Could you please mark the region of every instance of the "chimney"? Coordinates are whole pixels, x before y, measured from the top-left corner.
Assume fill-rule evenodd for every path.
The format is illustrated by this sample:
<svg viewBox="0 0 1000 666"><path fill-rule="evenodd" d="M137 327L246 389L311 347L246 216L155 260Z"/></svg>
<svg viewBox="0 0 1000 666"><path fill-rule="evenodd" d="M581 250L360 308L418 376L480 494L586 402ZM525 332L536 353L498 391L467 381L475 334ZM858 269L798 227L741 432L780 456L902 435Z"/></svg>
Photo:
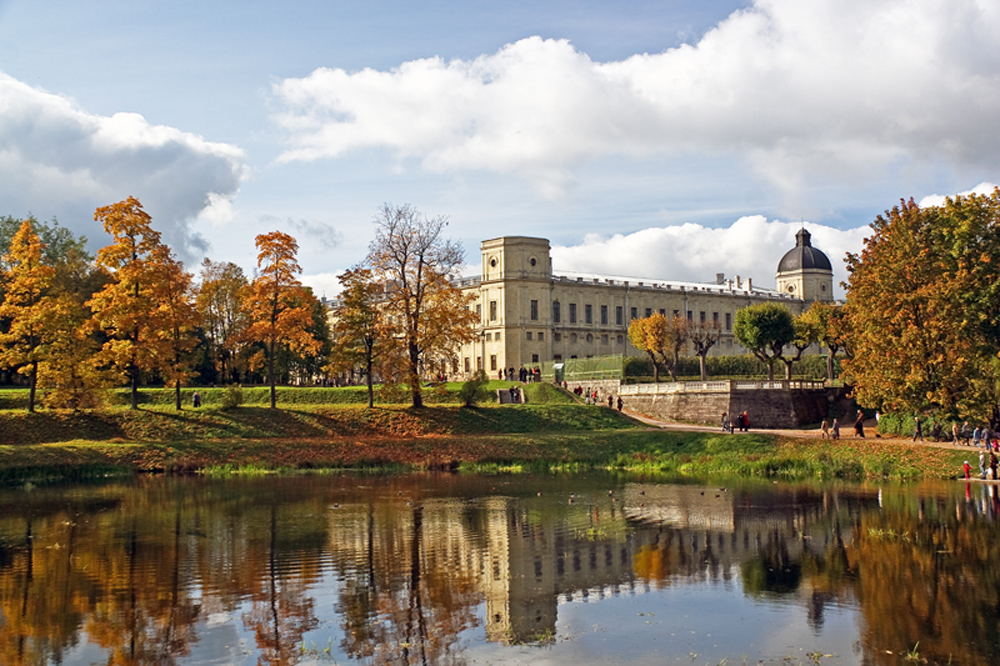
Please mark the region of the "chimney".
<svg viewBox="0 0 1000 666"><path fill-rule="evenodd" d="M752 283L752 279L751 278L747 278L747 290L751 292L753 291Z"/></svg>
<svg viewBox="0 0 1000 666"><path fill-rule="evenodd" d="M717 273L716 276L716 285L723 285L725 282L725 274L723 273Z"/></svg>

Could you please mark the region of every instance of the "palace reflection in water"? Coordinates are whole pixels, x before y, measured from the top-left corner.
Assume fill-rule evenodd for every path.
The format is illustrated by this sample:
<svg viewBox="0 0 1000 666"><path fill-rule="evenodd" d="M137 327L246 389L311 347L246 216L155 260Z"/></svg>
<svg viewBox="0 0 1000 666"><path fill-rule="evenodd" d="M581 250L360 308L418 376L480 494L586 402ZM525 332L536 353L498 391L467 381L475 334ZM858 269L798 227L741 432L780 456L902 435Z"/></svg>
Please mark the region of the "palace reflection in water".
<svg viewBox="0 0 1000 666"><path fill-rule="evenodd" d="M958 486L899 488L756 485L712 486L661 484L601 475L488 477L443 475L301 477L227 481L151 478L130 484L5 491L0 499L0 664L62 663L165 664L228 663L291 664L326 656L343 662L415 664L463 663L482 645L553 645L546 658L559 662L562 607L584 603L596 617L614 599L658 595L669 589L713 586L741 598L789 609L805 619L802 643L823 641L826 609L850 609L859 616L857 634L839 648L839 663L893 664L919 640L921 656L931 663L988 664L1000 656L997 639L1000 579L994 570L1000 547L995 519L1000 505L994 487L973 484L965 497ZM607 617L608 638L623 655L634 649L627 634L615 638L616 617ZM721 658L749 654L736 633L729 644L713 644ZM748 652L771 659L763 643ZM664 632L671 627L670 613L661 613ZM718 623L728 623L725 607L718 609Z"/></svg>

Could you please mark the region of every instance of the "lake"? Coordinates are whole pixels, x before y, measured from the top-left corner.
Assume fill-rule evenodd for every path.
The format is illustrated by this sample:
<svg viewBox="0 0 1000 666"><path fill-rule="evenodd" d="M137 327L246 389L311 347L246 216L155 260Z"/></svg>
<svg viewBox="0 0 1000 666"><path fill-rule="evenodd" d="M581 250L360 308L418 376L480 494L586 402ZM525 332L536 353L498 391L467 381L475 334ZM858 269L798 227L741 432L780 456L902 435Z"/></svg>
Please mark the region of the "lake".
<svg viewBox="0 0 1000 666"><path fill-rule="evenodd" d="M142 477L126 481L53 487L23 487L0 490L0 665L79 664L554 664L1000 664L1000 499L995 485L946 481L908 486L728 481L703 485L604 473L488 476L442 473L395 475L342 474L252 478Z"/></svg>

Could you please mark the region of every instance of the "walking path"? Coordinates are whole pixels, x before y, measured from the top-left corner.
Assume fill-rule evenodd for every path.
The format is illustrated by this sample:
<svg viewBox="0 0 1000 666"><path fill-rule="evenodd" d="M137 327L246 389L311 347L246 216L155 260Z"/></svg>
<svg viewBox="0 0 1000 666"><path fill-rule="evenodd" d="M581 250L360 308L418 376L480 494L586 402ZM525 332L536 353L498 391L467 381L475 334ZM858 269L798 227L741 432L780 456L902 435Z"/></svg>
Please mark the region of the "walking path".
<svg viewBox="0 0 1000 666"><path fill-rule="evenodd" d="M926 439L921 442L913 442L910 437L887 436L876 437L875 420L870 419L865 422L866 438L894 444L918 444L935 447L971 451L979 451L973 446L955 445L952 441L936 442ZM667 421L658 419L626 409L623 413L632 418L653 427L669 430L700 432L721 432L721 426L716 427L686 423ZM750 427L752 432L765 433L794 438L822 440L822 433L818 428L806 429L763 429ZM853 424L841 428L841 440L854 440Z"/></svg>

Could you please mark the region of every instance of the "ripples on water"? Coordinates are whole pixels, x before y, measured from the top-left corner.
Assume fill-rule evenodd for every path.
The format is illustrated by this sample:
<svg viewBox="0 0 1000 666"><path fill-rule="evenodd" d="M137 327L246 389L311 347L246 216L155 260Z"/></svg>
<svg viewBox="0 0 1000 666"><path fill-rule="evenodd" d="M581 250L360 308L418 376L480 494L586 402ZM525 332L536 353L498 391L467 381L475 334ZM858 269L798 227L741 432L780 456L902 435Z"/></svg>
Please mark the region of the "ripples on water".
<svg viewBox="0 0 1000 666"><path fill-rule="evenodd" d="M134 483L6 490L0 493L0 664L518 664L540 660L555 664L804 664L999 663L1000 541L995 520L1000 506L994 486L951 484L893 487L730 483L727 487L664 483L612 475L491 476L443 475L315 476L218 481L195 478L141 478Z"/></svg>

